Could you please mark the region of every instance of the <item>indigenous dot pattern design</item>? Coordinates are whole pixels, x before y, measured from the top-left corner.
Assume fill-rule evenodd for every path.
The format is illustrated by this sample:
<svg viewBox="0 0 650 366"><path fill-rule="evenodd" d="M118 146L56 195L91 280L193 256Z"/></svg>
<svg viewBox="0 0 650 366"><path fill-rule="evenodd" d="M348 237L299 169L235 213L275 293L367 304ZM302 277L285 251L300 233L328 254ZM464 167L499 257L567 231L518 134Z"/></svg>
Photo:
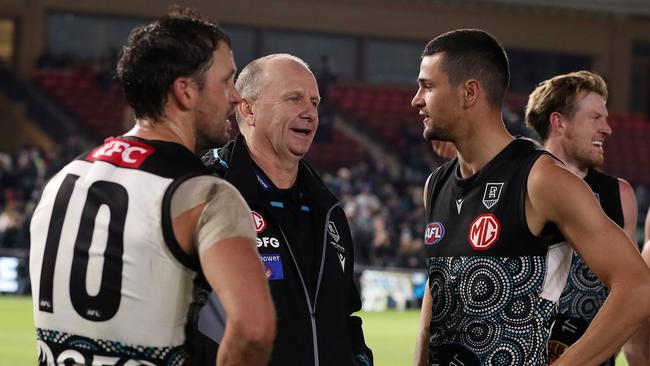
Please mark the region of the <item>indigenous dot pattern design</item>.
<svg viewBox="0 0 650 366"><path fill-rule="evenodd" d="M571 267L566 285L560 298L558 313L568 316L585 319L589 323L592 321L598 311L605 301L609 293L609 290L588 267L582 258L574 252L572 259Z"/></svg>
<svg viewBox="0 0 650 366"><path fill-rule="evenodd" d="M191 357L185 346L169 347L149 347L133 345L127 345L117 342L108 340L94 339L57 331L37 328L37 339L49 345L64 349L74 349L82 354L91 356L96 355L119 357L121 361L125 362L131 359L147 361L157 365L166 366L182 366L189 365L191 361ZM39 355L39 359L43 359L43 355Z"/></svg>
<svg viewBox="0 0 650 366"><path fill-rule="evenodd" d="M547 363L547 343L550 332L550 327L556 311L556 304L538 296L543 289L546 264L546 257L539 256L517 257L508 258L504 257L470 256L472 257L427 257L427 266L429 270L429 284L433 302L430 329L430 348L451 344L459 344L473 352L485 366L518 365L541 365Z"/></svg>

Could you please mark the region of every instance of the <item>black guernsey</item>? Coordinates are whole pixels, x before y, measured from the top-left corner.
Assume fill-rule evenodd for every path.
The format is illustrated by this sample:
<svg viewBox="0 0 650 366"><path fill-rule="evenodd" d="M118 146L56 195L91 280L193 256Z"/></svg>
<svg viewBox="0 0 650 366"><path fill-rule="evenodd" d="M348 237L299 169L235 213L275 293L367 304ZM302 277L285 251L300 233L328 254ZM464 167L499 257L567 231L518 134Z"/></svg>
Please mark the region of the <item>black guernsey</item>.
<svg viewBox="0 0 650 366"><path fill-rule="evenodd" d="M430 290L432 297L432 315L430 324L429 365L542 365L547 363L547 341L561 291L565 284L571 252L555 228L543 231L555 233L544 238L537 237L529 231L525 215L526 186L530 169L540 156L546 153L529 140L515 139L477 173L466 179L461 178L457 159L446 163L433 173L426 188L428 200L424 243Z"/></svg>
<svg viewBox="0 0 650 366"><path fill-rule="evenodd" d="M580 338L603 304L610 291L587 266L581 257L574 252L567 282L561 297L558 312L558 316L554 324L549 345L549 353L551 360L556 359L572 344ZM595 170L590 169L584 179L593 192L607 216L620 227L624 227L624 221L618 179ZM603 365L613 365L615 360L614 356Z"/></svg>

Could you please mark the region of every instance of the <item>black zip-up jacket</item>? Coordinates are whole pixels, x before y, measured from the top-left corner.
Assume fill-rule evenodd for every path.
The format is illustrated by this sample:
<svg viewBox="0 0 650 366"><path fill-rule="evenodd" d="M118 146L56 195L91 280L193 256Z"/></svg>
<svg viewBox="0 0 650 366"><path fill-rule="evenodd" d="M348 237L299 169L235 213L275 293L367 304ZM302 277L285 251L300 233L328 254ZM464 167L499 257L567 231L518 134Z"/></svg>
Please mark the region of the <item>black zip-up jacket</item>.
<svg viewBox="0 0 650 366"><path fill-rule="evenodd" d="M295 232L289 232L286 222L288 216L278 215L278 209L285 203L272 200L271 190L275 188L252 160L248 152L244 137L240 135L221 149L210 150L204 157L203 162L217 174L231 183L239 190L251 208L258 236L257 243L261 260L264 264L277 314L277 332L270 362L270 366L306 365L325 366L372 365L372 351L365 345L360 318L350 315L362 308L359 294L353 279L353 243L346 217L338 201L326 187L315 171L304 160L299 163L298 179L302 202L300 210L309 215L317 242L308 243L309 239ZM195 346L196 360L213 366L217 344L200 332ZM214 305L209 304L202 311L200 322L202 329L218 326L219 313ZM306 259L298 256L305 251L296 246L310 244L313 261L311 280L299 268ZM205 311L213 313L205 316Z"/></svg>

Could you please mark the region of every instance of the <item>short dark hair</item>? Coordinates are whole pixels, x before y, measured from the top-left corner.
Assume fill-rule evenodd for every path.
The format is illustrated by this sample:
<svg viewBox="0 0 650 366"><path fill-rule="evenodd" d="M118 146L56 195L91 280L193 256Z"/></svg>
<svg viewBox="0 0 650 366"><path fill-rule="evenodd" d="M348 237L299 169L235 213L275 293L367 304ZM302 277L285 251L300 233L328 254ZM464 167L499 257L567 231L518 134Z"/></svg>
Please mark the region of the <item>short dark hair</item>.
<svg viewBox="0 0 650 366"><path fill-rule="evenodd" d="M452 85L456 85L471 78L478 79L486 92L486 97L489 103L498 107L502 105L505 93L509 83L510 76L508 59L505 50L493 36L486 32L478 29L459 29L442 34L429 42L422 53L422 57L430 56L439 53L444 54L441 66L443 71L447 74Z"/></svg>
<svg viewBox="0 0 650 366"><path fill-rule="evenodd" d="M191 9L173 8L168 14L148 24L135 28L131 33L123 49L117 65L117 78L121 83L126 99L134 111L136 118L149 118L156 121L163 116L168 90L177 78L183 76L192 77L201 89L205 81L205 71L211 66L213 53L219 45L219 41L224 41L230 48L231 40L218 25L203 19Z"/></svg>

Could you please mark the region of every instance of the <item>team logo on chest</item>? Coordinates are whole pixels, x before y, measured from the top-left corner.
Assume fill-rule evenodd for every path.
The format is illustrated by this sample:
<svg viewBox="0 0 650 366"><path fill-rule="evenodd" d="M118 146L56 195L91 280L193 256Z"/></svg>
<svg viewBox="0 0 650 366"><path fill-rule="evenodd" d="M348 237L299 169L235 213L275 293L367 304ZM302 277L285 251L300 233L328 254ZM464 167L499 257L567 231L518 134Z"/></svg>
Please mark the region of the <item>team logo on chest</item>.
<svg viewBox="0 0 650 366"><path fill-rule="evenodd" d="M426 245L432 245L437 243L444 237L445 231L444 226L439 222L434 222L428 224L425 231L425 235L424 239Z"/></svg>
<svg viewBox="0 0 650 366"><path fill-rule="evenodd" d="M338 244L341 237L337 230L336 226L333 221L328 221L327 230L329 234L334 241L330 240L330 244L340 252L337 255L343 271L345 270L345 259L346 261L345 252L345 248Z"/></svg>
<svg viewBox="0 0 650 366"><path fill-rule="evenodd" d="M332 221L328 221L327 228L328 232L332 238L337 244L340 239L340 236L337 229L335 225Z"/></svg>
<svg viewBox="0 0 650 366"><path fill-rule="evenodd" d="M266 224L264 218L258 213L254 211L250 211L250 212L252 216L255 229L256 233L261 233L266 228Z"/></svg>
<svg viewBox="0 0 650 366"><path fill-rule="evenodd" d="M484 205L488 210L492 208L499 200L501 191L504 183L487 183L485 189L484 195L482 201Z"/></svg>
<svg viewBox="0 0 650 366"><path fill-rule="evenodd" d="M486 250L491 246L499 239L500 229L500 222L494 214L489 213L479 215L471 224L468 235L468 240L474 250Z"/></svg>

